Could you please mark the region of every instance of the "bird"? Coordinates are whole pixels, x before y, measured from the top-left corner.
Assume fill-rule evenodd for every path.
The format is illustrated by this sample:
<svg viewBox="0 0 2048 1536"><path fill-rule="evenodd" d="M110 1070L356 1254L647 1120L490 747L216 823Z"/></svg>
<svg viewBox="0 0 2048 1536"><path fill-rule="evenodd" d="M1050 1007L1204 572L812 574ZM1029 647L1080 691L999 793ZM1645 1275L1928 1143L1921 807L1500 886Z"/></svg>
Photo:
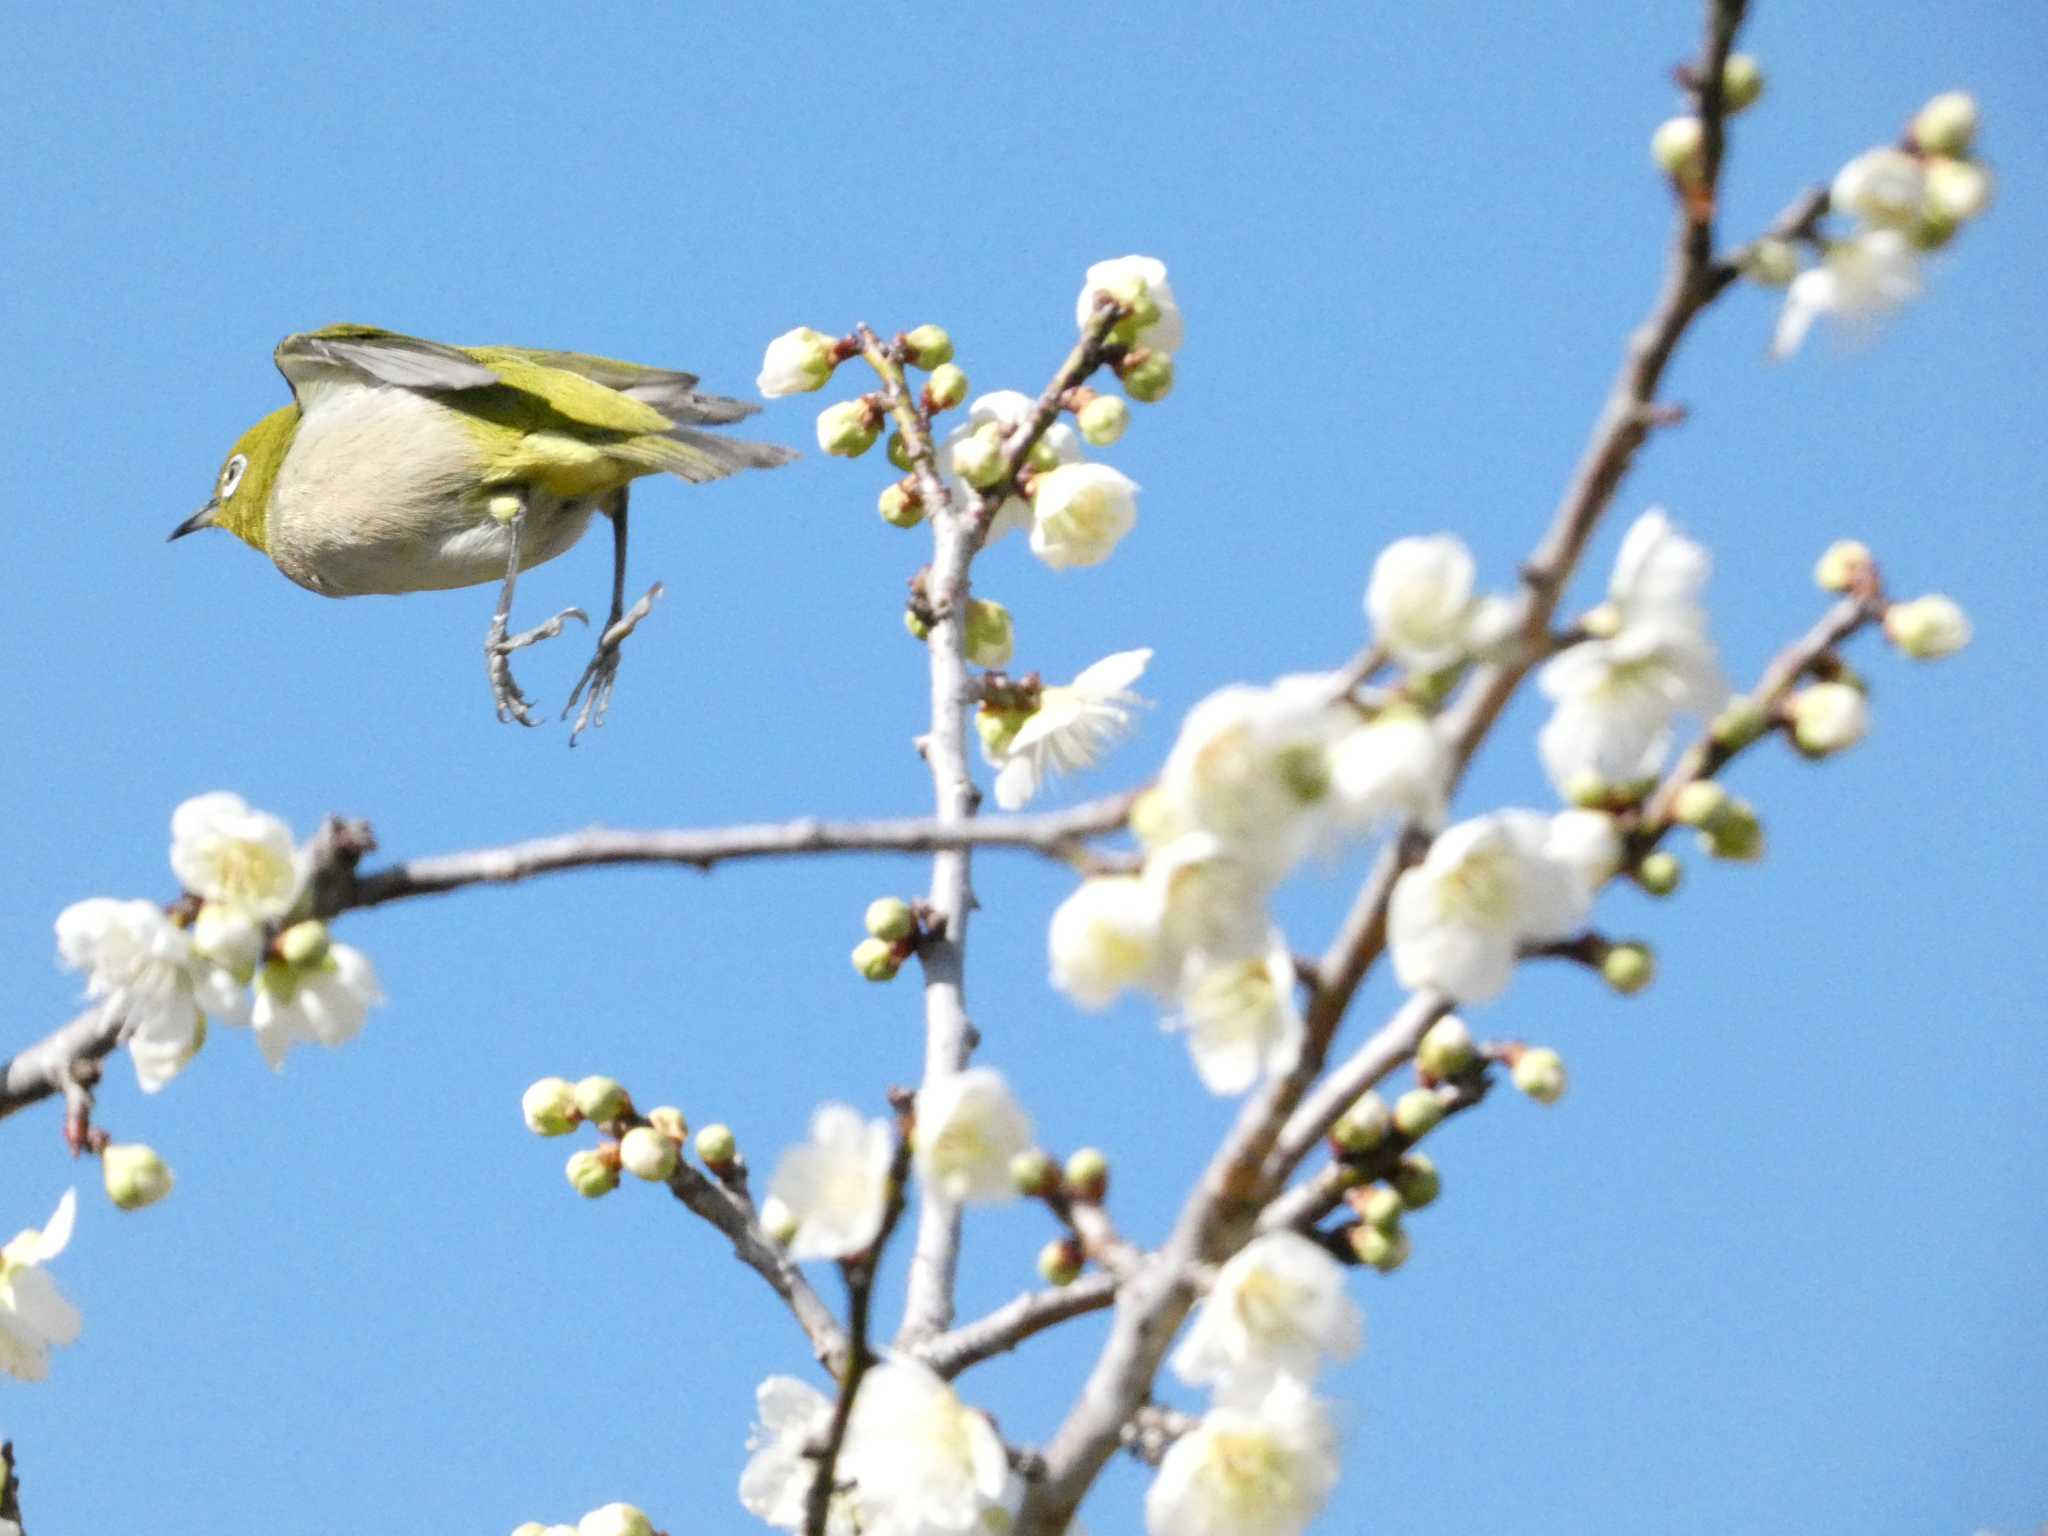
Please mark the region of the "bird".
<svg viewBox="0 0 2048 1536"><path fill-rule="evenodd" d="M567 620L589 621L573 606L520 634L507 632L518 575L574 546L598 512L611 524L614 547L612 605L595 652L561 714L583 705L569 738L603 721L615 687L621 645L662 592L657 582L630 612L625 608L628 493L634 479L665 472L695 484L780 465L797 456L789 448L702 431L734 423L759 410L754 404L699 392L696 376L583 353L502 346L453 346L364 325L340 324L285 337L273 356L294 397L241 434L221 466L208 501L168 535L173 541L205 528L222 528L261 552L297 585L329 597L439 590L500 581L499 597L484 646L492 696L500 721L539 724L510 670L510 653L561 633Z"/></svg>

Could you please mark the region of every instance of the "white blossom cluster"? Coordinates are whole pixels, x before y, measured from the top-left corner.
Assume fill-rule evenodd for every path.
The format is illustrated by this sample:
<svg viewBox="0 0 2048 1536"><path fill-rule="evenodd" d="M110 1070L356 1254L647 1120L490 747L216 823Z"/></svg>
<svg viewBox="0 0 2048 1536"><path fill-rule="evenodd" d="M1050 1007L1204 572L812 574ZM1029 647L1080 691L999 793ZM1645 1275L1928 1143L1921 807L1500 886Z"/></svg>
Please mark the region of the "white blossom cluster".
<svg viewBox="0 0 2048 1536"><path fill-rule="evenodd" d="M645 1512L636 1506L621 1502L614 1502L588 1512L574 1526L565 1524L546 1525L539 1522L526 1522L515 1528L510 1536L655 1536L654 1525Z"/></svg>
<svg viewBox="0 0 2048 1536"><path fill-rule="evenodd" d="M78 1311L59 1291L44 1267L67 1248L76 1219L76 1191L66 1191L45 1228L22 1230L0 1248L0 1371L22 1380L41 1380L47 1376L50 1349L75 1343L82 1326Z"/></svg>

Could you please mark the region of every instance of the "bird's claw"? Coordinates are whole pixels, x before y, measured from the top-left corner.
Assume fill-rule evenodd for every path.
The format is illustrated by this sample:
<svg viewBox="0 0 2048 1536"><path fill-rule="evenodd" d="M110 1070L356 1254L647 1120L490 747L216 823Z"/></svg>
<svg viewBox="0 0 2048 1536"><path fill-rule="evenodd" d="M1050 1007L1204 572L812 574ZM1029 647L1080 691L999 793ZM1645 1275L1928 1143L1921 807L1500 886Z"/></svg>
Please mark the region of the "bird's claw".
<svg viewBox="0 0 2048 1536"><path fill-rule="evenodd" d="M596 651L570 695L561 715L565 718L582 703L571 729L570 746L585 728L602 726L614 691L622 642L651 611L654 603L663 593L663 585L657 581L634 606L609 625L600 637Z"/></svg>
<svg viewBox="0 0 2048 1536"><path fill-rule="evenodd" d="M497 715L501 723L517 722L530 727L542 723L532 714L531 702L519 687L512 675L509 663L509 653L558 636L570 618L588 624L587 613L572 606L539 625L514 635L507 635L503 614L494 618L484 647L490 684Z"/></svg>

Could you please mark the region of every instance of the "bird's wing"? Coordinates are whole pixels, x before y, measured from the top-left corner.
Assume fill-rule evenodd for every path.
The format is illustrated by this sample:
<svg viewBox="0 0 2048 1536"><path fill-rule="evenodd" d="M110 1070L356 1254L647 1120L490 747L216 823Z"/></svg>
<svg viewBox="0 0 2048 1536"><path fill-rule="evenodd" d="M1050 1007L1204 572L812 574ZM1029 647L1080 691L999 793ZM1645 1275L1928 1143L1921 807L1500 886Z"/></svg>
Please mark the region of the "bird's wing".
<svg viewBox="0 0 2048 1536"><path fill-rule="evenodd" d="M514 348L480 348L477 354L489 361L497 358L566 372L656 408L675 425L719 425L738 421L760 410L757 405L697 392L697 376L595 355L563 351Z"/></svg>
<svg viewBox="0 0 2048 1536"><path fill-rule="evenodd" d="M424 391L450 391L488 387L502 382L496 373L459 348L366 326L342 324L284 338L274 353L276 364L302 402L307 387L333 383L339 379L383 384Z"/></svg>

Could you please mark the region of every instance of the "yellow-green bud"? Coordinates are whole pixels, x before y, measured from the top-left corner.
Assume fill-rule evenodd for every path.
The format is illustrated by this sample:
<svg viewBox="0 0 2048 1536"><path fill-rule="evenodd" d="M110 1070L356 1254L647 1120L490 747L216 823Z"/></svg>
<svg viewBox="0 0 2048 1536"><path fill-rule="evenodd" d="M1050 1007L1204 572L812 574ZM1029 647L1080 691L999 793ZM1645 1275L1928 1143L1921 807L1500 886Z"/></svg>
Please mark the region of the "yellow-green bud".
<svg viewBox="0 0 2048 1536"><path fill-rule="evenodd" d="M1026 464L1035 473L1046 473L1058 467L1062 461L1058 451L1050 440L1042 436L1033 442L1027 454Z"/></svg>
<svg viewBox="0 0 2048 1536"><path fill-rule="evenodd" d="M1455 1015L1447 1015L1431 1026L1419 1044L1416 1061L1419 1069L1430 1076L1441 1079L1456 1077L1470 1068L1476 1059L1475 1045L1468 1027Z"/></svg>
<svg viewBox="0 0 2048 1536"><path fill-rule="evenodd" d="M1020 1195L1029 1198L1041 1198L1054 1192L1059 1186L1059 1171L1050 1155L1036 1147L1014 1155L1009 1164L1009 1172L1013 1186Z"/></svg>
<svg viewBox="0 0 2048 1536"><path fill-rule="evenodd" d="M793 1211L778 1197L771 1195L762 1202L759 1215L762 1228L769 1240L779 1246L785 1246L793 1240L799 1224Z"/></svg>
<svg viewBox="0 0 2048 1536"><path fill-rule="evenodd" d="M511 1536L550 1536L549 1528L540 1522L528 1521L521 1524L512 1531Z"/></svg>
<svg viewBox="0 0 2048 1536"><path fill-rule="evenodd" d="M1756 241L1743 252L1741 260L1742 271L1750 280L1764 286L1781 288L1789 285L1799 273L1800 265L1797 248L1788 241L1774 237L1765 237Z"/></svg>
<svg viewBox="0 0 2048 1536"><path fill-rule="evenodd" d="M715 1170L731 1165L739 1153L736 1138L730 1127L722 1123L711 1123L698 1130L694 1145L697 1156L706 1166Z"/></svg>
<svg viewBox="0 0 2048 1536"><path fill-rule="evenodd" d="M1441 1123L1446 1112L1438 1094L1428 1089L1416 1088L1403 1093L1397 1100L1393 1108L1392 1117L1395 1128L1410 1140L1418 1140Z"/></svg>
<svg viewBox="0 0 2048 1536"><path fill-rule="evenodd" d="M1436 1200L1441 1190L1441 1179L1433 1160L1424 1154L1412 1151L1403 1155L1392 1178L1392 1184L1403 1204L1411 1211L1423 1209Z"/></svg>
<svg viewBox="0 0 2048 1536"><path fill-rule="evenodd" d="M636 1126L626 1132L620 1141L619 1154L622 1167L636 1177L651 1182L665 1182L675 1171L679 1161L677 1143L652 1126Z"/></svg>
<svg viewBox="0 0 2048 1536"><path fill-rule="evenodd" d="M686 1140L689 1127L682 1111L674 1106L659 1106L647 1112L648 1123L658 1132L679 1144Z"/></svg>
<svg viewBox="0 0 2048 1536"><path fill-rule="evenodd" d="M1765 79L1759 63L1752 55L1738 53L1727 56L1722 73L1722 96L1724 109L1729 114L1740 113L1756 103L1764 93Z"/></svg>
<svg viewBox="0 0 2048 1536"><path fill-rule="evenodd" d="M906 334L904 338L907 362L920 370L931 371L951 362L954 356L954 346L948 331L934 324L925 324L917 327Z"/></svg>
<svg viewBox="0 0 2048 1536"><path fill-rule="evenodd" d="M1007 752L1019 729L1030 716L1030 711L992 709L984 703L977 710L975 721L977 732L988 755L993 758L999 758Z"/></svg>
<svg viewBox="0 0 2048 1536"><path fill-rule="evenodd" d="M965 630L965 649L968 662L982 667L997 668L1007 665L1014 652L1014 627L1009 609L999 602L970 597L967 607Z"/></svg>
<svg viewBox="0 0 2048 1536"><path fill-rule="evenodd" d="M277 949L280 957L296 971L306 971L318 966L328 957L330 950L330 936L325 923L314 918L287 927L277 938Z"/></svg>
<svg viewBox="0 0 2048 1536"><path fill-rule="evenodd" d="M898 469L907 473L913 469L914 463L907 441L900 432L891 431L885 443L885 453L890 463Z"/></svg>
<svg viewBox="0 0 2048 1536"><path fill-rule="evenodd" d="M933 370L926 387L926 395L932 409L942 411L957 407L966 399L970 386L968 376L957 365L945 363Z"/></svg>
<svg viewBox="0 0 2048 1536"><path fill-rule="evenodd" d="M913 910L908 903L897 897L882 897L870 903L864 914L864 929L870 937L892 944L909 939L917 932L917 920Z"/></svg>
<svg viewBox="0 0 2048 1536"><path fill-rule="evenodd" d="M1175 380L1175 371L1172 357L1168 354L1139 348L1129 353L1119 371L1119 375L1130 398L1141 403L1159 403L1171 393Z"/></svg>
<svg viewBox="0 0 2048 1536"><path fill-rule="evenodd" d="M1611 946L1602 957L1600 967L1603 978L1618 993L1628 996L1641 991L1653 981L1655 968L1653 952L1645 945L1635 941Z"/></svg>
<svg viewBox="0 0 2048 1536"><path fill-rule="evenodd" d="M1548 1048L1534 1048L1522 1051L1512 1067L1512 1080L1519 1090L1536 1102L1547 1105L1553 1104L1561 1098L1567 1086L1567 1073L1558 1052Z"/></svg>
<svg viewBox="0 0 2048 1536"><path fill-rule="evenodd" d="M871 448L880 436L881 415L863 399L832 404L817 419L817 438L820 448L829 455L853 458L861 456Z"/></svg>
<svg viewBox="0 0 2048 1536"><path fill-rule="evenodd" d="M1616 787L1592 771L1581 771L1570 776L1563 786L1563 795L1568 804L1576 808L1593 810L1604 809L1612 803Z"/></svg>
<svg viewBox="0 0 2048 1536"><path fill-rule="evenodd" d="M138 1210L153 1204L171 1192L175 1176L154 1149L144 1144L116 1144L108 1144L101 1152L103 1180L109 1199L124 1212Z"/></svg>
<svg viewBox="0 0 2048 1536"><path fill-rule="evenodd" d="M906 608L903 621L906 631L913 639L923 642L927 640L930 632L931 625L915 611Z"/></svg>
<svg viewBox="0 0 2048 1536"><path fill-rule="evenodd" d="M1718 781L1707 779L1691 781L1681 788L1675 798L1672 807L1673 820L1678 824L1703 830L1711 830L1724 820L1734 803L1733 799Z"/></svg>
<svg viewBox="0 0 2048 1536"><path fill-rule="evenodd" d="M1112 445L1121 438L1127 428L1129 417L1128 405L1122 397L1109 394L1097 394L1076 412L1076 424L1084 440L1092 446L1101 447Z"/></svg>
<svg viewBox="0 0 2048 1536"><path fill-rule="evenodd" d="M656 1536L651 1519L636 1506L620 1502L605 1505L584 1515L576 1527L576 1536Z"/></svg>
<svg viewBox="0 0 2048 1536"><path fill-rule="evenodd" d="M1770 726L1764 712L1750 699L1742 697L1734 700L1709 724L1709 735L1715 744L1730 752L1740 750L1758 740Z"/></svg>
<svg viewBox="0 0 2048 1536"><path fill-rule="evenodd" d="M1084 1147L1069 1155L1063 1171L1064 1186L1071 1198L1097 1204L1106 1196L1110 1169L1106 1155L1098 1148Z"/></svg>
<svg viewBox="0 0 2048 1536"><path fill-rule="evenodd" d="M1964 91L1948 91L1933 97L1921 108L1912 121L1911 132L1915 145L1928 153L1956 157L1965 156L1971 147L1979 122L1978 107L1973 97Z"/></svg>
<svg viewBox="0 0 2048 1536"><path fill-rule="evenodd" d="M569 1133L580 1123L582 1116L578 1103L575 1085L560 1077L546 1077L535 1082L526 1089L521 1098L522 1115L529 1129L539 1136L550 1137Z"/></svg>
<svg viewBox="0 0 2048 1536"><path fill-rule="evenodd" d="M1697 181L1702 173L1705 137L1703 124L1696 116L1681 116L1666 120L1652 133L1651 152L1653 160L1666 175L1677 181L1689 183Z"/></svg>
<svg viewBox="0 0 2048 1536"><path fill-rule="evenodd" d="M1929 206L1920 212L1906 232L1915 249L1931 252L1942 249L1950 243L1960 228L1960 220L1942 210Z"/></svg>
<svg viewBox="0 0 2048 1536"><path fill-rule="evenodd" d="M1150 851L1161 848L1192 828L1182 807L1168 794L1155 787L1141 792L1131 806L1130 829L1139 844Z"/></svg>
<svg viewBox="0 0 2048 1536"><path fill-rule="evenodd" d="M1412 1240L1403 1228L1383 1229L1367 1222L1349 1229L1349 1240L1353 1251L1362 1263L1384 1273L1392 1273L1404 1264L1412 1252Z"/></svg>
<svg viewBox="0 0 2048 1536"><path fill-rule="evenodd" d="M1359 1153L1371 1151L1384 1140L1392 1125L1392 1116L1384 1100L1375 1092L1368 1091L1350 1105L1333 1125L1331 1135L1336 1144L1345 1151Z"/></svg>
<svg viewBox="0 0 2048 1536"><path fill-rule="evenodd" d="M894 945L878 938L870 937L863 940L853 948L849 957L853 968L867 981L879 983L892 981L901 970L902 959L897 953Z"/></svg>
<svg viewBox="0 0 2048 1536"><path fill-rule="evenodd" d="M1863 542L1853 539L1839 539L1830 544L1817 561L1814 570L1814 580L1821 590L1833 593L1845 593L1868 580L1875 563L1871 550Z"/></svg>
<svg viewBox="0 0 2048 1536"><path fill-rule="evenodd" d="M1040 1251L1037 1262L1038 1272L1049 1285L1063 1287L1071 1284L1080 1277L1085 1265L1085 1255L1080 1243L1071 1236L1048 1241Z"/></svg>
<svg viewBox="0 0 2048 1536"><path fill-rule="evenodd" d="M1662 850L1646 855L1635 870L1635 880L1645 892L1656 897L1670 896L1679 886L1682 878L1683 867L1677 856Z"/></svg>
<svg viewBox="0 0 2048 1536"><path fill-rule="evenodd" d="M1388 1185L1374 1185L1354 1198L1351 1203L1361 1218L1370 1225L1383 1229L1391 1229L1398 1225L1406 1206L1400 1193Z"/></svg>
<svg viewBox="0 0 2048 1536"><path fill-rule="evenodd" d="M1885 612L1883 626L1887 639L1905 655L1916 660L1942 659L1953 654L1969 643L1973 632L1968 619L1958 604L1943 594L1932 594L1891 604Z"/></svg>
<svg viewBox="0 0 2048 1536"><path fill-rule="evenodd" d="M1734 861L1751 862L1761 859L1764 852L1764 829L1756 811L1745 801L1733 800L1726 811L1711 828L1703 830L1700 841L1703 848L1713 857Z"/></svg>
<svg viewBox="0 0 2048 1536"><path fill-rule="evenodd" d="M601 1124L618 1118L630 1111L630 1099L625 1089L617 1080L601 1075L592 1075L578 1081L574 1090L577 1107L585 1119Z"/></svg>
<svg viewBox="0 0 2048 1536"><path fill-rule="evenodd" d="M775 338L766 349L763 366L757 380L757 387L765 397L774 398L821 389L831 377L838 361L835 341L810 327L797 327Z"/></svg>
<svg viewBox="0 0 2048 1536"><path fill-rule="evenodd" d="M926 510L914 487L906 481L898 481L886 486L878 497L878 512L882 519L893 526L906 529L916 527L925 520Z"/></svg>
<svg viewBox="0 0 2048 1536"><path fill-rule="evenodd" d="M999 423L987 422L952 447L952 466L956 474L974 489L987 490L1002 479L1006 465L1004 430Z"/></svg>
<svg viewBox="0 0 2048 1536"><path fill-rule="evenodd" d="M1937 155L1925 164L1927 215L1958 223L1976 219L1989 209L1995 185L1990 171L1978 162Z"/></svg>
<svg viewBox="0 0 2048 1536"><path fill-rule="evenodd" d="M1859 743L1867 732L1869 721L1868 703L1861 689L1843 681L1818 682L1797 692L1789 702L1788 709L1795 746L1808 757L1819 758L1837 754Z"/></svg>
<svg viewBox="0 0 2048 1536"><path fill-rule="evenodd" d="M619 1184L619 1172L615 1148L609 1158L602 1149L582 1149L572 1154L566 1163L565 1172L572 1187L585 1198L598 1198L611 1192Z"/></svg>

